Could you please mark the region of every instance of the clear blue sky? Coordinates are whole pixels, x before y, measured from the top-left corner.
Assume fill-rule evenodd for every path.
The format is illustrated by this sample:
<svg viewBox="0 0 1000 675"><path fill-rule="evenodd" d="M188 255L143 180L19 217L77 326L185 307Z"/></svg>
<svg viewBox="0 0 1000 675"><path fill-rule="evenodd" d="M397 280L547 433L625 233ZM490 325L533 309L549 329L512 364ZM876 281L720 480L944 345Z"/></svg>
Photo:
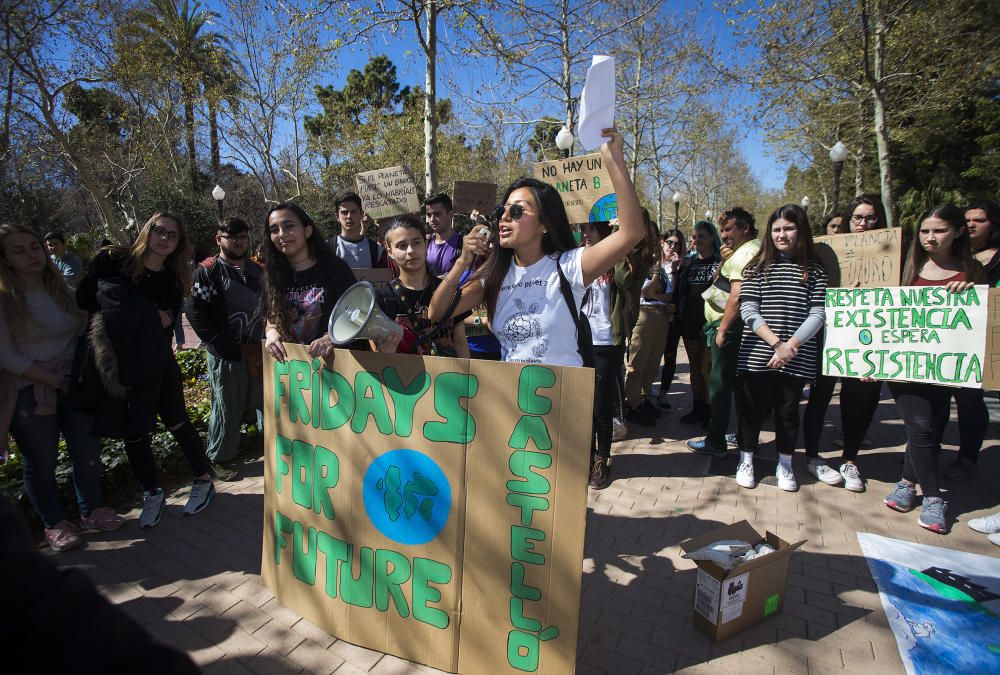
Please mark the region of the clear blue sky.
<svg viewBox="0 0 1000 675"><path fill-rule="evenodd" d="M424 85L424 59L411 25L403 28L394 36L379 37L350 49L338 51L336 67L322 83L342 87L350 69L362 69L372 55L386 54L397 67L397 74L401 85ZM729 120L742 138L740 149L764 189L782 189L788 162L780 162L770 151L763 139L760 129L750 127L734 114ZM723 48L735 42L724 20L716 14L710 1L686 0L668 0L668 11L696 11L697 34L691 37L704 43L712 39ZM480 75L475 68L459 63L442 53L438 73L438 96L455 98L448 81L475 82ZM730 109L738 109L740 102L750 101L749 94L737 94L736 105L730 105ZM208 0L207 5L225 15L225 11L216 0ZM443 25L438 29L443 38L447 37L447 27Z"/></svg>

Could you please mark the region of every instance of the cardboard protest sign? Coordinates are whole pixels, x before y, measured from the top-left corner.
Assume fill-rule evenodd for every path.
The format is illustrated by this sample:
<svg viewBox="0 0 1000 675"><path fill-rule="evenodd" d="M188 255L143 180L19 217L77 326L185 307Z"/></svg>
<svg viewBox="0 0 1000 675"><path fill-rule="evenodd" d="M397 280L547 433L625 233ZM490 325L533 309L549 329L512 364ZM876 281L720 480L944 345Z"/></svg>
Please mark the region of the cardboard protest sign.
<svg viewBox="0 0 1000 675"><path fill-rule="evenodd" d="M604 166L600 153L533 164L533 176L551 185L559 191L570 223L578 223L607 221L617 217L617 201L608 171Z"/></svg>
<svg viewBox="0 0 1000 675"><path fill-rule="evenodd" d="M373 284L377 289L386 285L392 280L393 276L392 270L385 268L363 268L352 270L357 281L367 281Z"/></svg>
<svg viewBox="0 0 1000 675"><path fill-rule="evenodd" d="M990 288L988 295L988 316L987 335L983 389L1000 390L1000 288Z"/></svg>
<svg viewBox="0 0 1000 675"><path fill-rule="evenodd" d="M593 370L337 350L332 371L310 358L302 345L286 344L289 359L280 364L265 354L265 473L263 581L281 602L339 639L446 670L468 674L531 672L572 673L575 667L591 426L579 420L590 419L593 396Z"/></svg>
<svg viewBox="0 0 1000 675"><path fill-rule="evenodd" d="M901 228L871 230L866 232L820 237L816 238L817 250L823 266L831 273L840 268L839 282L830 285L846 287L859 286L863 288L894 286L900 284L901 270Z"/></svg>
<svg viewBox="0 0 1000 675"><path fill-rule="evenodd" d="M413 175L408 166L397 166L356 174L358 194L362 200L364 211L375 220L419 212L420 204Z"/></svg>
<svg viewBox="0 0 1000 675"><path fill-rule="evenodd" d="M454 181L452 197L453 209L456 213L468 214L475 210L488 215L497 205L497 185L493 183L465 181Z"/></svg>
<svg viewBox="0 0 1000 675"><path fill-rule="evenodd" d="M860 289L830 288L826 295L826 332L823 353L823 374L835 377L873 377L877 379L910 381L976 388L983 387L988 295L986 286L977 286L960 293L951 293L941 286Z"/></svg>

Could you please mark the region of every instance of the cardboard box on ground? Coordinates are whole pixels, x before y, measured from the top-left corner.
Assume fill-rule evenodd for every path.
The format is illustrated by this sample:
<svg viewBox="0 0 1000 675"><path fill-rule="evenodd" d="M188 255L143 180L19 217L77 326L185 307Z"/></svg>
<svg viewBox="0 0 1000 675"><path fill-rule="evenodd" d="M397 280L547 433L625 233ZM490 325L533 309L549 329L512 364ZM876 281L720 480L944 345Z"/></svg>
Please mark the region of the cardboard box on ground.
<svg viewBox="0 0 1000 675"><path fill-rule="evenodd" d="M727 571L710 560L695 561L698 566L693 618L694 626L715 642L723 641L780 612L783 606L790 555L807 540L790 544L769 531L762 537L746 520L682 542L679 546L686 554L719 541L730 540L742 540L754 545L765 542L777 550L773 553L753 559Z"/></svg>
<svg viewBox="0 0 1000 675"><path fill-rule="evenodd" d="M578 422L590 417L593 398L592 370L336 350L332 371L309 357L303 346L287 344L288 360L283 364L265 358L265 473L263 581L282 603L340 639L449 671L466 673L572 673L575 667L586 505L590 426Z"/></svg>

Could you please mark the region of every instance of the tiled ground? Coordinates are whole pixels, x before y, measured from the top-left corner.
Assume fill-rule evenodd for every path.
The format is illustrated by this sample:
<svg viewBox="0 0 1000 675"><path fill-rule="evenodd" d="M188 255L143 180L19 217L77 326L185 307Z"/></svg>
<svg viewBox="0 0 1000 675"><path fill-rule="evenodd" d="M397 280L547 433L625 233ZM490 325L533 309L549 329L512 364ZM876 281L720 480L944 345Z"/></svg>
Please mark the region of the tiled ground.
<svg viewBox="0 0 1000 675"><path fill-rule="evenodd" d="M578 663L578 673L746 673L903 672L898 652L855 534L868 532L997 557L1000 550L964 524L968 519L993 510L1000 501L1000 406L992 398L990 427L977 481L950 486L954 530L944 537L917 527L915 514L892 513L880 504L889 484L898 478L903 430L891 401L884 401L870 435L876 448L862 452L859 463L870 484L863 495L815 483L797 464L802 489L793 495L763 484L753 491L741 490L728 475L715 475L732 463L714 464L685 450L682 442L696 431L675 421L688 407L685 364L670 400L675 410L664 415L655 429L635 428L630 438L615 445L614 484L600 493L591 491L586 536ZM437 671L339 641L282 606L259 582L263 496L262 461L249 459L241 481L222 485L213 506L195 518L180 519L186 488L175 492L160 527L140 533L133 520L117 533L87 537L88 547L54 557L58 564L83 568L109 597L163 641L186 650L210 673L428 673ZM792 558L784 613L716 646L691 627L695 567L680 557L680 540L745 518L759 530L769 529L788 541L809 540ZM828 441L838 434L839 409L833 405L828 416ZM767 445L758 464L758 475L774 465L765 459L774 446ZM946 437L946 449L953 450L958 431L953 421Z"/></svg>

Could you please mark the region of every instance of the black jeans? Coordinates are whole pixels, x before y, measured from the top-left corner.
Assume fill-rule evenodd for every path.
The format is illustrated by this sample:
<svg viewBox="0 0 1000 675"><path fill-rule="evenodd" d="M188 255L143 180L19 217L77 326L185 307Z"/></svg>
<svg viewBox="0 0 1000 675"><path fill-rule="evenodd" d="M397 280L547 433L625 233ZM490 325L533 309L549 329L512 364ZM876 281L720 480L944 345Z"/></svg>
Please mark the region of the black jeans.
<svg viewBox="0 0 1000 675"><path fill-rule="evenodd" d="M621 372L624 355L624 345L600 346L594 345L595 365L594 419L595 445L591 452L605 459L610 457L613 427L612 419L621 410L620 395Z"/></svg>
<svg viewBox="0 0 1000 675"><path fill-rule="evenodd" d="M809 398L803 416L803 438L806 456L810 458L818 457L821 437L826 413L837 382L837 378L823 375L818 375L810 387ZM857 452L849 458L845 450L844 459L855 459Z"/></svg>
<svg viewBox="0 0 1000 675"><path fill-rule="evenodd" d="M763 372L745 372L738 375L737 396L741 397L739 424L741 432L742 450L753 453L758 449L760 431L765 417L769 411L773 409L774 415L777 449L780 454L793 454L797 442L799 427L799 402L807 380L785 374L775 370Z"/></svg>
<svg viewBox="0 0 1000 675"><path fill-rule="evenodd" d="M667 338L665 344L663 357L664 361L661 369L660 390L661 395L669 391L675 374L677 362L677 353L681 337L681 326L678 320L674 320L669 323Z"/></svg>
<svg viewBox="0 0 1000 675"><path fill-rule="evenodd" d="M843 456L845 460L854 460L857 456L864 438L871 424L880 401L882 385L882 381L870 382L865 382L860 379L841 377L840 405L844 438L844 447Z"/></svg>
<svg viewBox="0 0 1000 675"><path fill-rule="evenodd" d="M194 476L206 475L211 469L211 464L206 455L205 446L190 421L187 413L180 370L172 352L165 366L161 379L157 412L164 426L170 430L190 465ZM125 440L125 448L132 470L145 491L154 491L157 487L156 466L151 447L150 433L134 438Z"/></svg>
<svg viewBox="0 0 1000 675"><path fill-rule="evenodd" d="M953 389L953 394L957 407L960 441L959 457L973 462L977 462L989 423L989 414L984 399L984 393L983 389L965 388Z"/></svg>
<svg viewBox="0 0 1000 675"><path fill-rule="evenodd" d="M944 386L920 383L902 382L890 382L889 386L906 427L907 441L902 476L904 480L920 485L924 496L934 497L939 496L938 479L938 458L941 448L940 442L950 414L950 401L953 390Z"/></svg>

